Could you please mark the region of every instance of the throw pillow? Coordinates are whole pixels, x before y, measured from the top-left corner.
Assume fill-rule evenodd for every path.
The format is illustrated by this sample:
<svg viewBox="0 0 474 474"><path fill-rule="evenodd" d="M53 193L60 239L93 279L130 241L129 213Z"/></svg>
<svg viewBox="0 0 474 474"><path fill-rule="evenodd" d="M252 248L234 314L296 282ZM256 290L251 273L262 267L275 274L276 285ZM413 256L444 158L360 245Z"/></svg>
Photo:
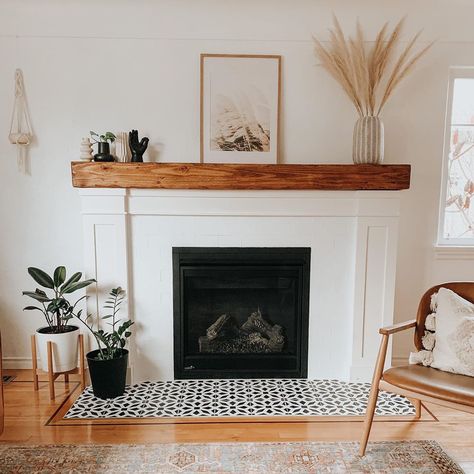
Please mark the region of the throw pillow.
<svg viewBox="0 0 474 474"><path fill-rule="evenodd" d="M436 314L436 340L433 352L433 360L430 366L441 370L469 376L474 376L474 304L466 300L447 288L440 288L438 292Z"/></svg>

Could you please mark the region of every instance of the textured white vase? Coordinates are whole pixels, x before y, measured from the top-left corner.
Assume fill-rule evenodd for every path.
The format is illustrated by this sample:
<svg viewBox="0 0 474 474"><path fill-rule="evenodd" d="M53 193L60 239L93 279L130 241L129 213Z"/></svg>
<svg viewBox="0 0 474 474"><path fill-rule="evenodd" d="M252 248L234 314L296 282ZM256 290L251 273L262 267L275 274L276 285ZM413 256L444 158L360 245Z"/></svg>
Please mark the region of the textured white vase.
<svg viewBox="0 0 474 474"><path fill-rule="evenodd" d="M128 140L128 133L124 132L117 133L117 138L115 142L115 151L118 162L130 162L131 155Z"/></svg>
<svg viewBox="0 0 474 474"><path fill-rule="evenodd" d="M383 124L379 117L371 116L365 116L358 119L354 127L353 140L353 161L357 164L373 164L382 163L384 156L384 129Z"/></svg>
<svg viewBox="0 0 474 474"><path fill-rule="evenodd" d="M36 338L38 350L40 357L40 365L43 371L48 371L48 361L47 342L52 341L53 361L53 372L65 372L76 368L78 364L78 342L79 328L76 327L76 329L69 332L57 334L39 332L43 328L36 330Z"/></svg>

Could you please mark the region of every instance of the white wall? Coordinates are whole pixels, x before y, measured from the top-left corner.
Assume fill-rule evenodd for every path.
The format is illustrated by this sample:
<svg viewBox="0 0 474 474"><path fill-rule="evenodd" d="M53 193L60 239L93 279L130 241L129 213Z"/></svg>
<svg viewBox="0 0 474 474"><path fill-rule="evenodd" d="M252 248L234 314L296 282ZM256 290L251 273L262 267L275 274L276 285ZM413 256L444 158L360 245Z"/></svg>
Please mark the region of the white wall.
<svg viewBox="0 0 474 474"><path fill-rule="evenodd" d="M199 52L270 53L283 55L282 154L284 162L351 162L351 130L356 117L348 101L324 71L317 67L312 51L311 34L325 39L333 10L347 31L352 28L358 16L370 38L385 20L395 21L407 13L407 36L424 27L422 41L438 40L431 52L398 91L384 112L387 163L412 163L412 188L403 195L396 301L396 320L412 318L421 292L434 281L474 277L470 262L434 261L432 246L435 239L448 69L449 65L474 65L473 3L468 0L358 0L354 1L302 0L242 0L236 3L219 0L148 0L128 1L2 0L0 4L0 216L1 227L0 272L0 324L4 341L4 354L11 364L21 364L29 355L29 335L41 322L37 315L22 313L21 289L33 288L25 269L29 264L51 269L57 264L66 264L72 271L82 267L82 236L78 194L70 184L69 161L77 159L80 139L90 130L129 131L133 126L151 137L151 158L163 161L197 161L199 148ZM20 175L16 168L15 149L7 141L13 96L13 76L15 67L22 67L37 143L31 148L31 176ZM410 343L406 338L396 343L394 355L405 356Z"/></svg>

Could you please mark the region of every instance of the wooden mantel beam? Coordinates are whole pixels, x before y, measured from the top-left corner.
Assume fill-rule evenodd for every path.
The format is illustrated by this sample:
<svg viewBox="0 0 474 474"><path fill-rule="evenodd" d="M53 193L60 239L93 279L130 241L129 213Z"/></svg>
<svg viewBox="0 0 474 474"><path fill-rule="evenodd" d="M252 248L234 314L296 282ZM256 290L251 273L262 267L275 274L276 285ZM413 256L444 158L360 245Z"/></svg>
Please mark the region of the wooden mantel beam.
<svg viewBox="0 0 474 474"><path fill-rule="evenodd" d="M128 188L226 190L401 190L410 188L410 178L411 166L406 164L390 165L318 164L218 164L190 163L119 163L71 162L73 187L86 188Z"/></svg>

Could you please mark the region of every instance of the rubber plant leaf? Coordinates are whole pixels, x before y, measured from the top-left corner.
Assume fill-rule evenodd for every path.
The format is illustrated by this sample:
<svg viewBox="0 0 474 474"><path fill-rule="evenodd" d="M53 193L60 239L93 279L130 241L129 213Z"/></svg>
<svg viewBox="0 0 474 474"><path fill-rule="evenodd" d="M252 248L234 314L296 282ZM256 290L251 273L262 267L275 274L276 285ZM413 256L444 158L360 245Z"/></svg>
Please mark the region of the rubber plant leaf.
<svg viewBox="0 0 474 474"><path fill-rule="evenodd" d="M64 283L66 276L66 268L63 266L59 266L55 269L53 278L55 287L58 287Z"/></svg>
<svg viewBox="0 0 474 474"><path fill-rule="evenodd" d="M52 278L45 272L42 270L38 268L33 267L29 267L28 272L33 279L40 285L47 288L53 289L54 287L54 282Z"/></svg>

